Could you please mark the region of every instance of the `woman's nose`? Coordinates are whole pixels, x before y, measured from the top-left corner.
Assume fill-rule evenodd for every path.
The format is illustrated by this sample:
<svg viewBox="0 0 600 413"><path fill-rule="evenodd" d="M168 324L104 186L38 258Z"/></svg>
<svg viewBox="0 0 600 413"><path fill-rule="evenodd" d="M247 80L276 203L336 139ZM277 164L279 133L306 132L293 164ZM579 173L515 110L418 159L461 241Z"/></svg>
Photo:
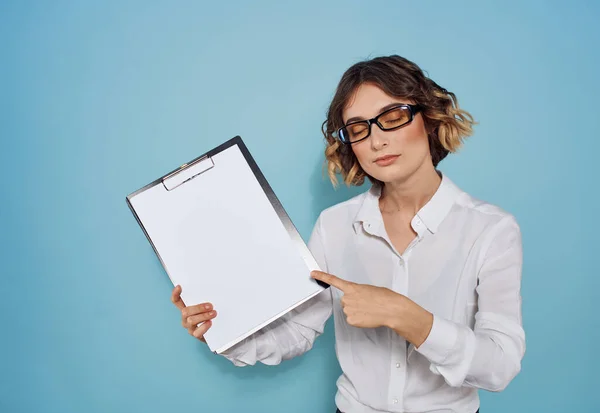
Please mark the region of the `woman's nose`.
<svg viewBox="0 0 600 413"><path fill-rule="evenodd" d="M385 132L375 126L372 131L370 136L371 140L371 145L373 150L379 150L389 145L389 138Z"/></svg>

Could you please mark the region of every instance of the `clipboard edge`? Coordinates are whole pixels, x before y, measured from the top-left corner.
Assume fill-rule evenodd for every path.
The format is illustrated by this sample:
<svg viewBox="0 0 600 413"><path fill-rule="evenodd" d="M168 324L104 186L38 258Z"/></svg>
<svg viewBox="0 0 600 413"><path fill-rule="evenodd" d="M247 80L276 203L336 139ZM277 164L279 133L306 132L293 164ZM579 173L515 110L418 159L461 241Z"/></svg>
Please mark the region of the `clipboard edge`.
<svg viewBox="0 0 600 413"><path fill-rule="evenodd" d="M300 253L308 268L320 269L318 264L314 258L307 245L294 224L266 178L258 166L245 144L240 138L238 145L242 153L259 184L262 188L280 220L284 226L293 243ZM324 289L330 288L329 285L319 280L314 280Z"/></svg>
<svg viewBox="0 0 600 413"><path fill-rule="evenodd" d="M155 253L172 284L173 284L173 280L164 261L163 260L154 243L150 237L147 231L133 207L129 198L126 198L126 201L129 208L146 237Z"/></svg>

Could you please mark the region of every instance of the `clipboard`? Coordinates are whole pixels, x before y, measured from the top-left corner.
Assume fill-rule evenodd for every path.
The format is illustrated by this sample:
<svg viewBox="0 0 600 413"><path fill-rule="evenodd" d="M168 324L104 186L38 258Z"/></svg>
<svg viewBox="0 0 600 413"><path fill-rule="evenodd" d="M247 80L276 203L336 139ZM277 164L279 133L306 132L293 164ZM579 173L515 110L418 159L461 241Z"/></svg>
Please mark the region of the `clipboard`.
<svg viewBox="0 0 600 413"><path fill-rule="evenodd" d="M126 202L173 284L182 286L182 298L187 306L208 302L212 303L217 315L211 327L204 337L211 351L218 355L318 294L330 286L310 277L310 271L320 269L316 261L239 135L235 137L126 196Z"/></svg>

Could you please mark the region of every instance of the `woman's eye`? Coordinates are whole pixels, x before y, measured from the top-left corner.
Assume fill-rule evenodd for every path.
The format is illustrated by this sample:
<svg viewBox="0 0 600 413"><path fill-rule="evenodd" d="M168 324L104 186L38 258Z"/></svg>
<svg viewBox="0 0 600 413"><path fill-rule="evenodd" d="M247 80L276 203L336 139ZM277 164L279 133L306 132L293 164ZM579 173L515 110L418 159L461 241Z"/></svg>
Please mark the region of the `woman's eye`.
<svg viewBox="0 0 600 413"><path fill-rule="evenodd" d="M408 120L408 116L404 113L400 111L395 112L391 113L382 120L382 123L386 125L394 125L403 123L407 121Z"/></svg>
<svg viewBox="0 0 600 413"><path fill-rule="evenodd" d="M355 126L349 129L352 134L358 134L363 133L366 129L366 127L362 126Z"/></svg>

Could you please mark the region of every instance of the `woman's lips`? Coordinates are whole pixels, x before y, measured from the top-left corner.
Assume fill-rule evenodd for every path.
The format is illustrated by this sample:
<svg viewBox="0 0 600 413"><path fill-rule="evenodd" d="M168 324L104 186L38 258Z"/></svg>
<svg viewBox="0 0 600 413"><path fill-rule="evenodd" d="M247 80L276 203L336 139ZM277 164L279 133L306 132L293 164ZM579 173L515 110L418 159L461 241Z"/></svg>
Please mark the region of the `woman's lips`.
<svg viewBox="0 0 600 413"><path fill-rule="evenodd" d="M399 155L389 155L391 156L387 156L380 158L379 158L374 162L376 163L380 166L386 166L390 165L396 161L397 158L398 160Z"/></svg>

